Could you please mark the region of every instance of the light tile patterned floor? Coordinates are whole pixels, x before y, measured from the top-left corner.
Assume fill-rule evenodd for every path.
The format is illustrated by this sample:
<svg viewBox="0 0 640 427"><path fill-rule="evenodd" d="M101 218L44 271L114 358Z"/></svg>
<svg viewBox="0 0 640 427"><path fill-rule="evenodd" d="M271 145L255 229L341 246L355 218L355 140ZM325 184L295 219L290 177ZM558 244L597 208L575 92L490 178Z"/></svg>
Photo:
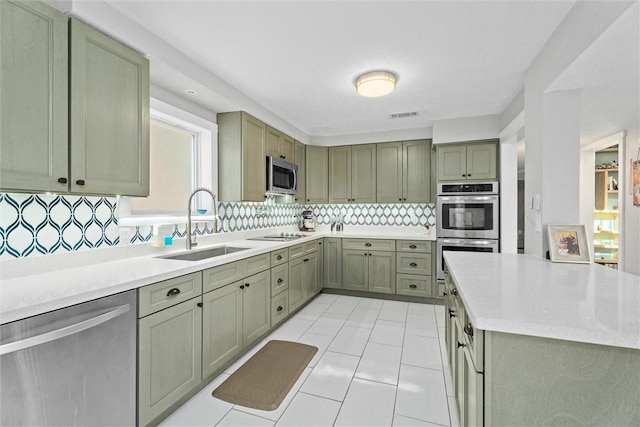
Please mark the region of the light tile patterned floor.
<svg viewBox="0 0 640 427"><path fill-rule="evenodd" d="M449 371L442 368L446 363L446 352L444 346L444 308L440 306L325 294L320 294L307 306L295 315L165 420L160 426L388 426L458 426ZM211 397L212 391L271 339L297 341L318 347L318 352L278 409L274 411L261 411L231 404Z"/></svg>

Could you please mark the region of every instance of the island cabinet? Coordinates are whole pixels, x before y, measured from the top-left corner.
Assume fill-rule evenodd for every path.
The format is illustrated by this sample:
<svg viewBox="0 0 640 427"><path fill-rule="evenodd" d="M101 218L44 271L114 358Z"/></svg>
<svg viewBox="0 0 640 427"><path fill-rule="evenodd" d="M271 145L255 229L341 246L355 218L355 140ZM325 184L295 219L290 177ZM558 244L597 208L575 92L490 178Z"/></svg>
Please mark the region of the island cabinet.
<svg viewBox="0 0 640 427"><path fill-rule="evenodd" d="M325 204L329 202L328 177L328 147L321 147L308 145L305 150L306 152L306 202L310 204Z"/></svg>
<svg viewBox="0 0 640 427"><path fill-rule="evenodd" d="M199 272L142 287L139 291L139 312L138 403L139 425L143 426L147 424L200 384L202 370L202 274Z"/></svg>
<svg viewBox="0 0 640 427"><path fill-rule="evenodd" d="M396 294L396 273L395 240L356 239L343 239L343 268L342 289L392 294Z"/></svg>
<svg viewBox="0 0 640 427"><path fill-rule="evenodd" d="M414 141L408 141L376 144L376 151L377 203L396 203L400 202L419 203L426 203L431 201L431 144L429 140L418 140Z"/></svg>
<svg viewBox="0 0 640 427"><path fill-rule="evenodd" d="M317 242L309 242L289 247L289 281L288 296L289 312L292 312L302 305L311 298L317 294L318 290L319 259Z"/></svg>
<svg viewBox="0 0 640 427"><path fill-rule="evenodd" d="M637 303L637 298L629 304L618 302L620 311L614 315L614 325L608 324L607 315L598 311L598 303L581 299L574 303L540 302L544 298L540 293L526 287L527 278L534 271L558 289L558 295L572 295L593 276L601 276L594 280L596 288L605 287L608 279L622 295L632 289L632 294L637 296L637 278L627 280L607 275L610 270L595 266L548 266L544 260L538 259L528 263L519 261L512 257L504 261L485 260L494 267L475 267L467 258L459 257L452 270L470 268L473 274L464 274L464 279L458 284L447 262L445 310L445 338L448 362L459 420L461 426L524 425L637 425L640 421L640 351L637 347L637 328L628 326L637 321L637 310L626 313L625 308ZM617 342L631 347L605 344L620 339L611 337L624 329L634 333L622 332L624 340ZM592 324L590 316L596 316L597 331L578 326ZM475 324L478 315L490 326L482 329ZM578 304L589 316L571 312ZM558 283L573 275L575 280L565 286ZM505 267L517 263L518 269ZM600 340L599 344L582 340ZM553 312L554 322L547 321ZM480 301L493 301L490 306ZM497 292L501 292L503 300L499 300ZM530 314L522 315L533 306ZM612 301L607 292L606 301Z"/></svg>
<svg viewBox="0 0 640 427"><path fill-rule="evenodd" d="M361 145L329 147L329 203L376 203L376 144L365 144Z"/></svg>
<svg viewBox="0 0 640 427"><path fill-rule="evenodd" d="M295 141L294 157L295 159L294 163L298 166L297 177L297 191L295 197L295 202L299 204L304 204L306 201L306 146L299 141Z"/></svg>
<svg viewBox="0 0 640 427"><path fill-rule="evenodd" d="M294 139L274 128L267 125L266 132L266 156L273 156L287 161L295 164L294 151L295 144Z"/></svg>
<svg viewBox="0 0 640 427"><path fill-rule="evenodd" d="M220 200L229 201L264 201L266 189L266 160L265 151L267 128L266 124L245 112L231 112L217 114L218 130L218 168Z"/></svg>
<svg viewBox="0 0 640 427"><path fill-rule="evenodd" d="M492 140L461 144L445 144L437 145L436 150L438 162L437 163L437 171L438 181L490 180L497 180L497 141Z"/></svg>
<svg viewBox="0 0 640 427"><path fill-rule="evenodd" d="M264 254L209 269L203 271L203 362L203 379L214 373L270 329L271 323L271 289L270 254Z"/></svg>
<svg viewBox="0 0 640 427"><path fill-rule="evenodd" d="M2 119L0 126L0 184L3 191L16 191L145 196L149 193L149 60L113 39L41 2L1 1L0 6L0 47L1 63L0 82Z"/></svg>

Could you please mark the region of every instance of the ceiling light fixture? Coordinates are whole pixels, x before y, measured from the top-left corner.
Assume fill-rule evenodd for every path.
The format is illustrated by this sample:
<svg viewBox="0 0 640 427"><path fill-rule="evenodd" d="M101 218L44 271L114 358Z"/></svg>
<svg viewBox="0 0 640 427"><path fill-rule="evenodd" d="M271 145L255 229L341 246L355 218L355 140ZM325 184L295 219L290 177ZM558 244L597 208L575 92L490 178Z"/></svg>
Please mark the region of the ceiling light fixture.
<svg viewBox="0 0 640 427"><path fill-rule="evenodd" d="M397 80L397 76L393 73L388 71L370 71L372 72L367 72L358 76L355 82L356 91L362 96L369 97L377 97L384 96L392 92L395 88Z"/></svg>

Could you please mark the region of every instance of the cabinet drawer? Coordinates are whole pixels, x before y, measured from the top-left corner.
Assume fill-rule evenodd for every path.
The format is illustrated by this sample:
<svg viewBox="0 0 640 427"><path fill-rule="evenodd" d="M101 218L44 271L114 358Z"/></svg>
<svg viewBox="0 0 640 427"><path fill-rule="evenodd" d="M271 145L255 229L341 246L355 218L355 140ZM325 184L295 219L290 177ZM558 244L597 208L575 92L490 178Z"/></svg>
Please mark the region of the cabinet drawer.
<svg viewBox="0 0 640 427"><path fill-rule="evenodd" d="M289 260L289 248L285 248L283 249L271 252L271 267L274 267L288 262Z"/></svg>
<svg viewBox="0 0 640 427"><path fill-rule="evenodd" d="M244 277L243 270L245 260L241 260L204 270L203 273L203 289L204 293L217 289L234 282Z"/></svg>
<svg viewBox="0 0 640 427"><path fill-rule="evenodd" d="M289 314L288 299L288 292L283 292L276 296L271 299L271 327L273 327L277 324L284 320Z"/></svg>
<svg viewBox="0 0 640 427"><path fill-rule="evenodd" d="M317 241L310 242L301 244L293 246L289 248L289 259L292 260L298 258L302 256L307 255L318 250L318 246Z"/></svg>
<svg viewBox="0 0 640 427"><path fill-rule="evenodd" d="M284 264L271 268L271 296L273 297L282 292L288 289L289 284L288 277L288 264Z"/></svg>
<svg viewBox="0 0 640 427"><path fill-rule="evenodd" d="M428 241L412 240L397 240L396 242L397 252L410 252L431 253L431 246L432 242Z"/></svg>
<svg viewBox="0 0 640 427"><path fill-rule="evenodd" d="M410 253L396 253L397 271L399 273L414 274L431 275L431 258L430 254Z"/></svg>
<svg viewBox="0 0 640 427"><path fill-rule="evenodd" d="M244 264L245 264L243 274L244 272L244 277L252 275L270 268L271 264L271 257L269 252L265 254L259 255L243 260Z"/></svg>
<svg viewBox="0 0 640 427"><path fill-rule="evenodd" d="M167 280L139 288L139 317L143 317L172 306L202 294L202 274L198 272Z"/></svg>
<svg viewBox="0 0 640 427"><path fill-rule="evenodd" d="M402 295L406 295L422 297L430 297L431 281L431 276L404 274L397 274L397 294Z"/></svg>
<svg viewBox="0 0 640 427"><path fill-rule="evenodd" d="M342 246L343 244L343 249L368 250L395 251L395 240L366 239L343 239Z"/></svg>

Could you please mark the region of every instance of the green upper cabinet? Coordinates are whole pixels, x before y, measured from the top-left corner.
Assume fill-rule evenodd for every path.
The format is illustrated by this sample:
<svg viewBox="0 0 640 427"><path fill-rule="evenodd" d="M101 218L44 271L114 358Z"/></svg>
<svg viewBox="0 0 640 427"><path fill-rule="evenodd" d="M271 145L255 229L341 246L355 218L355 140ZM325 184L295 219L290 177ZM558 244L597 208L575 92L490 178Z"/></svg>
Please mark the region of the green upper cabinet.
<svg viewBox="0 0 640 427"><path fill-rule="evenodd" d="M266 131L266 156L272 156L294 163L294 147L295 143L293 139L285 134L274 128L267 126Z"/></svg>
<svg viewBox="0 0 640 427"><path fill-rule="evenodd" d="M114 194L138 196L147 196L149 192L149 61L140 54L77 20L71 18L70 92L71 192L91 194Z"/></svg>
<svg viewBox="0 0 640 427"><path fill-rule="evenodd" d="M218 126L218 171L220 200L229 201L264 201L266 189L266 159L265 152L266 124L245 112L231 112L217 114Z"/></svg>
<svg viewBox="0 0 640 427"><path fill-rule="evenodd" d="M329 203L374 203L376 199L376 144L365 144L362 145L329 147Z"/></svg>
<svg viewBox="0 0 640 427"><path fill-rule="evenodd" d="M497 179L497 143L493 142L488 142L465 144L452 144L438 145L436 149L438 162L438 181L482 180L492 180Z"/></svg>
<svg viewBox="0 0 640 427"><path fill-rule="evenodd" d="M0 112L0 141L1 145L0 168L0 183L2 190L66 192L68 187L68 39L67 16L42 2L26 2L0 1Z"/></svg>
<svg viewBox="0 0 640 427"><path fill-rule="evenodd" d="M308 145L305 150L306 152L306 202L312 204L319 204L328 203L329 198L328 193L328 148Z"/></svg>
<svg viewBox="0 0 640 427"><path fill-rule="evenodd" d="M298 141L295 141L295 145L294 156L295 160L294 163L298 166L297 179L297 192L295 198L296 203L305 203L306 199L306 152L305 145Z"/></svg>
<svg viewBox="0 0 640 427"><path fill-rule="evenodd" d="M376 168L377 182L377 203L393 203L402 202L421 203L430 201L431 191L430 165L431 161L431 145L429 140L408 141L377 144L377 164Z"/></svg>

